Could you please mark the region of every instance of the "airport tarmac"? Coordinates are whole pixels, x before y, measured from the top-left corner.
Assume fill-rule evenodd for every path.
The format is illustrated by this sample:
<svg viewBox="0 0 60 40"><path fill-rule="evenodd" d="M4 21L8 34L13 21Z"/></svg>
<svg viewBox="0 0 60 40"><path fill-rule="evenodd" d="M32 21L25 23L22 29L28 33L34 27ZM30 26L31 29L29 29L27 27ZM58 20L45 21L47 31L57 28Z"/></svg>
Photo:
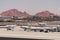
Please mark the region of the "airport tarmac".
<svg viewBox="0 0 60 40"><path fill-rule="evenodd" d="M56 40L60 40L60 32L51 32L47 33L41 32L32 32L34 31L30 32L31 31L27 32L29 31L24 31L21 29L17 27L13 30L15 31L8 31L5 29L0 29L0 37L5 37L18 38L25 38L38 39L49 39Z"/></svg>

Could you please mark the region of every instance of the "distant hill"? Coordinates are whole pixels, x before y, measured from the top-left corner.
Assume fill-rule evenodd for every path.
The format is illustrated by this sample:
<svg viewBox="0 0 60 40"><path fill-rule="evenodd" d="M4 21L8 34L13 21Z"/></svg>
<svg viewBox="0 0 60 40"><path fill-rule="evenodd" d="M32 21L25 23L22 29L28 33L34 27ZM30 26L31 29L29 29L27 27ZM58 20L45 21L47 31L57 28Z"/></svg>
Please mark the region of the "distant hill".
<svg viewBox="0 0 60 40"><path fill-rule="evenodd" d="M23 12L19 11L16 9L11 9L6 11L5 11L0 14L2 16L13 16L22 17L26 17L30 15L26 12Z"/></svg>
<svg viewBox="0 0 60 40"><path fill-rule="evenodd" d="M34 16L43 17L55 16L58 16L56 15L55 14L48 11L45 11L39 12L34 15L30 15L26 12L25 11L23 12L19 11L16 9L11 9L6 11L5 11L0 14L0 16L11 16L22 17Z"/></svg>
<svg viewBox="0 0 60 40"><path fill-rule="evenodd" d="M39 12L34 16L44 17L52 16L56 15L48 11L44 11L43 12Z"/></svg>

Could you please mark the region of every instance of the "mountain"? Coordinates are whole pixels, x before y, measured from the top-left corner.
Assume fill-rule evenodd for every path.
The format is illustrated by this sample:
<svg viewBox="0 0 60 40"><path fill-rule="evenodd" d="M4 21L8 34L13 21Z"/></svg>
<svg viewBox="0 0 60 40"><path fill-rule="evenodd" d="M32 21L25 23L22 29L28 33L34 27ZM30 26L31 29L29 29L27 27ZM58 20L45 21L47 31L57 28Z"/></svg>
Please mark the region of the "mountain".
<svg viewBox="0 0 60 40"><path fill-rule="evenodd" d="M14 16L21 17L25 17L32 16L30 15L26 12L25 11L23 12L19 11L16 9L11 9L6 11L5 11L0 14L0 16ZM48 11L41 11L43 12L39 12L34 15L33 16L45 17L54 16L55 14ZM57 15L56 14L56 16L57 16Z"/></svg>
<svg viewBox="0 0 60 40"><path fill-rule="evenodd" d="M22 17L26 17L30 15L26 12L23 12L19 11L16 9L11 9L6 11L5 11L0 14L2 16L13 16Z"/></svg>
<svg viewBox="0 0 60 40"><path fill-rule="evenodd" d="M39 12L34 16L45 17L53 16L56 15L48 11L42 11L44 12Z"/></svg>

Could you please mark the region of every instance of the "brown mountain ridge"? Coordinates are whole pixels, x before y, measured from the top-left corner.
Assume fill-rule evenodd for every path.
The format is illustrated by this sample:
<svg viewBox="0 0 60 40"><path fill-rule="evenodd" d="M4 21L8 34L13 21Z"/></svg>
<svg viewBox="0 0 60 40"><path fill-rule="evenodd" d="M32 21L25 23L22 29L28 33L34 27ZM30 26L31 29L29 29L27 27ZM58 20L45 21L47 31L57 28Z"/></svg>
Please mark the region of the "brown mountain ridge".
<svg viewBox="0 0 60 40"><path fill-rule="evenodd" d="M6 11L5 11L0 14L2 16L13 16L22 17L26 17L31 16L31 15L24 11L24 12L19 11L16 9L11 9ZM39 12L32 16L36 16L43 17L54 16L55 14L48 11L41 11L43 12Z"/></svg>
<svg viewBox="0 0 60 40"><path fill-rule="evenodd" d="M44 11L42 12L38 12L35 16L43 17L54 16L55 16L55 14L48 11Z"/></svg>
<svg viewBox="0 0 60 40"><path fill-rule="evenodd" d="M16 9L11 9L6 11L5 11L0 14L2 16L13 16L22 17L26 17L30 15L26 12L23 12L19 11Z"/></svg>

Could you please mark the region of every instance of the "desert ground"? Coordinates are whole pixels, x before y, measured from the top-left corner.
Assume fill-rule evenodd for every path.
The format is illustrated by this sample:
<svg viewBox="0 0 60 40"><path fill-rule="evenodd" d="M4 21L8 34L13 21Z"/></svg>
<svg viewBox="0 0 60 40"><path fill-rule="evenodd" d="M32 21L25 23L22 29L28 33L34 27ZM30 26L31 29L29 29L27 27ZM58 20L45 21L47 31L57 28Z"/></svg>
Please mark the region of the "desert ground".
<svg viewBox="0 0 60 40"><path fill-rule="evenodd" d="M26 31L22 31L24 30L18 27L20 26L16 27L15 26L14 31L9 30L8 32L6 29L0 29L0 37L6 37L19 38L26 38L39 39L49 39L56 40L60 40L60 32L50 32L48 33L40 32L28 31L30 32Z"/></svg>

